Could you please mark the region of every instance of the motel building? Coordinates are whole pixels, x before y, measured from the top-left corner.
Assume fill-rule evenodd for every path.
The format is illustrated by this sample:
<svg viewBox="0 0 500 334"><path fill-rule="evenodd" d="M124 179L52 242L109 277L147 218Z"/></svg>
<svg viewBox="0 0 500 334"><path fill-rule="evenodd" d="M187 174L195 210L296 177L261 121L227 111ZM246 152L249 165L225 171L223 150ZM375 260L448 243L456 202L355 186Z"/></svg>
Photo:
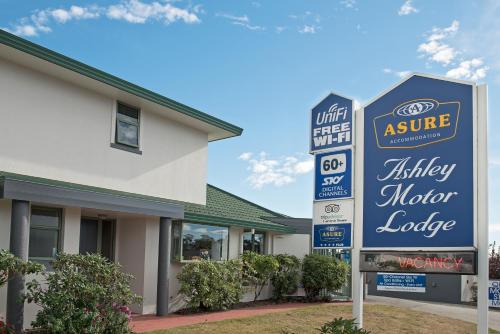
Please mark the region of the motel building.
<svg viewBox="0 0 500 334"><path fill-rule="evenodd" d="M184 300L178 294L179 285L176 276L186 262L202 259L217 261L238 257L246 249L270 254L287 253L301 257L310 252L310 234L296 233L292 218L271 211L206 183L208 143L241 135L241 128L62 55L0 30L0 99L2 103L0 129L0 240L0 249L8 249L17 256L42 263L50 270L50 263L57 253L98 253L122 265L124 271L134 275L132 290L143 297L143 303L132 308L136 313L164 315L184 307ZM33 304L19 305L18 301L24 290L23 279L16 278L0 290L0 313L28 328L38 310ZM270 294L269 287L262 297L267 298Z"/></svg>

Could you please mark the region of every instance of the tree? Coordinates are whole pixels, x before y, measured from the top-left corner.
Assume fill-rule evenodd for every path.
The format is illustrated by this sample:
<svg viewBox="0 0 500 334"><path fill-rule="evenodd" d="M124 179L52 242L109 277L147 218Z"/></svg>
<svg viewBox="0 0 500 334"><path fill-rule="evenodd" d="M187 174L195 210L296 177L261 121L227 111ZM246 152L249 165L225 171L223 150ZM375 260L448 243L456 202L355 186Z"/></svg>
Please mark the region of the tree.
<svg viewBox="0 0 500 334"><path fill-rule="evenodd" d="M492 279L500 279L500 246L498 252L496 249L496 242L493 242L493 244L490 244L489 259L489 278Z"/></svg>

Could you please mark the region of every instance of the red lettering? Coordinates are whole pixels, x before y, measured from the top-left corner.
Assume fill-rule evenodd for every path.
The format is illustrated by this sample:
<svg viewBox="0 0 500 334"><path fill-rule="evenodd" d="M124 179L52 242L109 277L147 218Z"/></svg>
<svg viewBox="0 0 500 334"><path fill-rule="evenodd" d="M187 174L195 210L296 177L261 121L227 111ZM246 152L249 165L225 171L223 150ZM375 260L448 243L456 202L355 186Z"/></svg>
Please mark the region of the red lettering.
<svg viewBox="0 0 500 334"><path fill-rule="evenodd" d="M425 264L425 262L423 258L419 256L417 256L414 261L415 261L414 263L414 267L419 269L424 268ZM423 262L422 263L421 265L417 265L417 261Z"/></svg>

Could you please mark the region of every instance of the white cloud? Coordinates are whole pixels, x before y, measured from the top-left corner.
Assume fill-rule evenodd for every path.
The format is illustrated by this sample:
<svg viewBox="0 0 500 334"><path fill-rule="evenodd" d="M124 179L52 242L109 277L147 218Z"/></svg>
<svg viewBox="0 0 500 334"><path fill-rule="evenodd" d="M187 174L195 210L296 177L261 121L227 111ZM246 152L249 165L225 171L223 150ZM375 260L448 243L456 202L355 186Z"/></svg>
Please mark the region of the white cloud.
<svg viewBox="0 0 500 334"><path fill-rule="evenodd" d="M356 0L343 0L339 2L341 3L340 4L347 8L355 8L356 2Z"/></svg>
<svg viewBox="0 0 500 334"><path fill-rule="evenodd" d="M280 34L281 33L285 30L286 30L286 27L282 26L277 26L275 29L276 33Z"/></svg>
<svg viewBox="0 0 500 334"><path fill-rule="evenodd" d="M418 52L429 57L427 59L449 69L446 72L446 76L457 79L462 79L476 81L485 78L489 68L484 62L482 57L467 58L463 57L464 51L459 51L454 47L450 45L450 40L456 35L459 30L460 25L459 21L454 20L450 26L445 28L433 28L427 37L425 42L419 45Z"/></svg>
<svg viewBox="0 0 500 334"><path fill-rule="evenodd" d="M89 7L71 6L69 10L61 9L56 9L48 12L57 22L61 23L65 23L68 21L75 19L77 20L82 19L89 19L98 18L100 15L100 8L93 6L94 7Z"/></svg>
<svg viewBox="0 0 500 334"><path fill-rule="evenodd" d="M459 21L454 20L450 26L445 28L433 28L430 35L427 38L425 43L420 44L418 48L418 52L428 56L429 60L439 63L445 66L449 65L455 58L458 54L455 49L443 41L455 35L459 28Z"/></svg>
<svg viewBox="0 0 500 334"><path fill-rule="evenodd" d="M316 27L313 25L305 25L302 27L298 29L299 33L304 34L315 34L316 32Z"/></svg>
<svg viewBox="0 0 500 334"><path fill-rule="evenodd" d="M411 71L406 70L402 71L398 71L388 68L384 68L382 71L387 74L392 74L400 78L404 78L411 74L413 72Z"/></svg>
<svg viewBox="0 0 500 334"><path fill-rule="evenodd" d="M169 24L178 21L182 21L185 23L199 23L200 21L199 17L192 11L173 6L169 3L158 3L160 2L145 3L138 0L129 0L118 4L109 6L106 14L110 19L124 20L131 23L144 23L150 20L160 21Z"/></svg>
<svg viewBox="0 0 500 334"><path fill-rule="evenodd" d="M242 26L250 30L257 31L261 31L266 30L266 28L262 26L250 24L250 20L247 15L244 15L240 16L224 13L217 13L216 16L224 18L229 20L232 24Z"/></svg>
<svg viewBox="0 0 500 334"><path fill-rule="evenodd" d="M251 152L245 152L241 154L238 158L238 159L246 161L250 159L253 155L253 153Z"/></svg>
<svg viewBox="0 0 500 334"><path fill-rule="evenodd" d="M412 0L406 0L402 6L400 8L398 12L398 15L402 16L407 15L414 13L418 13L420 11L412 5Z"/></svg>
<svg viewBox="0 0 500 334"><path fill-rule="evenodd" d="M80 20L97 19L104 16L110 19L123 20L132 23L145 23L150 20L160 21L167 24L179 21L190 24L200 22L199 18L196 14L202 12L201 5L194 6L192 10L180 8L168 3L153 2L149 3L142 2L139 0L126 0L116 4L112 4L107 7L101 7L93 5L84 7L73 5L68 8L49 8L41 10L37 10L30 16L19 19L17 23L3 29L19 36L35 36L41 33L47 33L52 31L51 25L55 23L64 24L74 20Z"/></svg>
<svg viewBox="0 0 500 334"><path fill-rule="evenodd" d="M262 152L256 157L252 159L250 158L254 155L250 152L246 152L239 156L240 160L248 161L248 165L247 169L250 173L247 180L253 188L260 189L267 185L271 185L279 187L292 183L296 181L297 176L309 173L314 169L314 161L312 157L294 156L288 156L275 159L269 158L268 153Z"/></svg>
<svg viewBox="0 0 500 334"><path fill-rule="evenodd" d="M446 73L446 76L457 79L463 79L475 81L482 79L486 76L486 72L488 71L488 67L484 65L483 59L478 58L472 58L474 59L462 61L457 67L450 70Z"/></svg>

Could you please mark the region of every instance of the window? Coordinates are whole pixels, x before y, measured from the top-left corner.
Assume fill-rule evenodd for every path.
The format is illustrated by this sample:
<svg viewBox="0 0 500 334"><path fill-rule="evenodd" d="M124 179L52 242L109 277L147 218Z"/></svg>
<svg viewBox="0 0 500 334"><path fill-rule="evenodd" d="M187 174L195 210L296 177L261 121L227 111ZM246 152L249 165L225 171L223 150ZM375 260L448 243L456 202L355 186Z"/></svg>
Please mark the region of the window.
<svg viewBox="0 0 500 334"><path fill-rule="evenodd" d="M265 232L261 232L252 230L245 230L245 231L243 235L243 251L252 251L260 254L264 254L265 252Z"/></svg>
<svg viewBox="0 0 500 334"><path fill-rule="evenodd" d="M130 147L137 148L139 147L139 109L124 105L125 104L118 103L117 106L116 119L115 142L117 144L125 145Z"/></svg>
<svg viewBox="0 0 500 334"><path fill-rule="evenodd" d="M50 267L50 263L55 257L59 250L62 214L61 209L52 208L32 207L31 212L30 230L29 249L29 258L34 261L44 264L46 267Z"/></svg>
<svg viewBox="0 0 500 334"><path fill-rule="evenodd" d="M228 228L219 226L195 224L191 223L182 223L178 222L173 224L172 235L173 233L172 244L172 255L174 259L183 261L198 260L202 259L216 261L228 260L228 242L229 238Z"/></svg>

